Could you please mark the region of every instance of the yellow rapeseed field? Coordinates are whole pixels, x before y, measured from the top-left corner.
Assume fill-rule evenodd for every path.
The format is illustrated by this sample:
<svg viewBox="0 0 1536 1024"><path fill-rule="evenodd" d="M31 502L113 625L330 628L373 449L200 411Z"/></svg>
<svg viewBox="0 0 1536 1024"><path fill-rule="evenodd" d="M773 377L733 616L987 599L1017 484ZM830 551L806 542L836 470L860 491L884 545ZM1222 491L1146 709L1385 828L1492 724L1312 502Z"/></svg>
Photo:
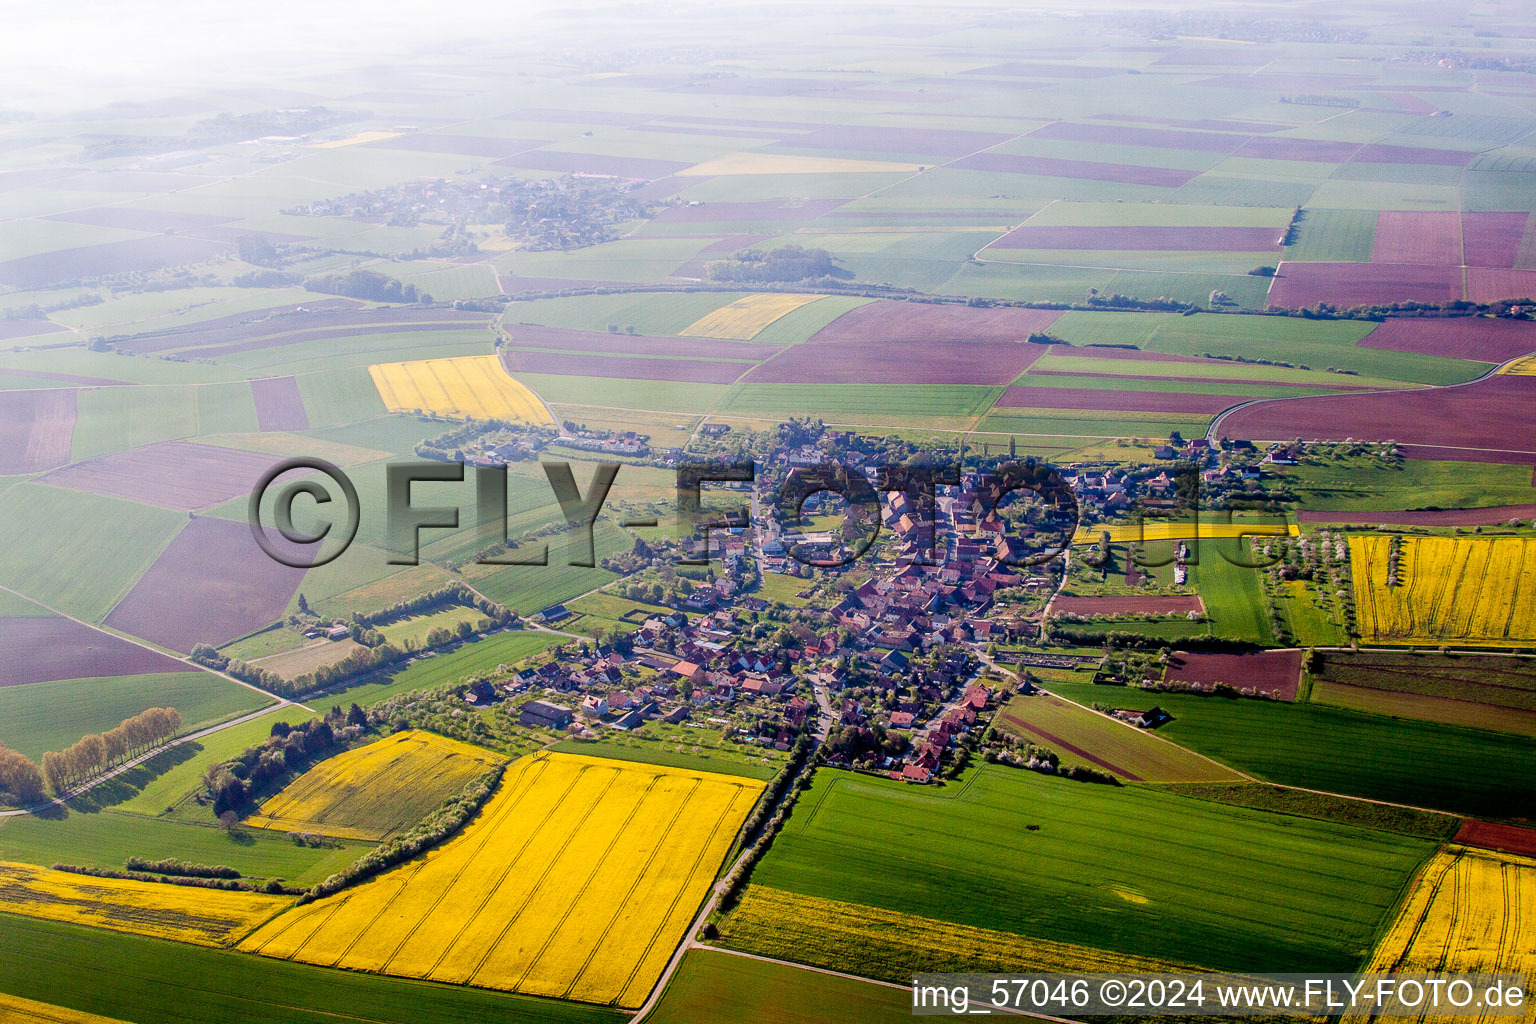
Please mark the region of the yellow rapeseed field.
<svg viewBox="0 0 1536 1024"><path fill-rule="evenodd" d="M1424 868L1402 909L1372 958L1368 972L1524 973L1527 978L1536 977L1536 859L1452 845L1436 855ZM1428 1024L1467 1024L1522 1019L1488 1015L1450 1016L1427 1013L1416 1017L1393 1015L1392 1020L1417 1020ZM1365 1021L1365 1016L1344 1018L1349 1021Z"/></svg>
<svg viewBox="0 0 1536 1024"><path fill-rule="evenodd" d="M360 132L345 138L311 144L309 148L328 149L341 148L398 137L404 133L376 130Z"/></svg>
<svg viewBox="0 0 1536 1024"><path fill-rule="evenodd" d="M439 848L351 889L273 919L241 944L244 951L323 965L627 1007L641 1006L699 907L737 830L764 786L757 780L552 752L525 758L510 766L498 792L465 830Z"/></svg>
<svg viewBox="0 0 1536 1024"><path fill-rule="evenodd" d="M760 293L745 296L700 318L679 333L684 336L713 338L731 340L750 340L770 324L792 311L824 297L816 294Z"/></svg>
<svg viewBox="0 0 1536 1024"><path fill-rule="evenodd" d="M83 875L18 863L0 862L0 911L210 946L228 946L294 901L287 897Z"/></svg>
<svg viewBox="0 0 1536 1024"><path fill-rule="evenodd" d="M1482 646L1523 647L1536 643L1536 540L1516 537L1403 537L1396 585L1388 585L1391 538L1384 536L1355 536L1349 542L1360 635L1364 640L1406 644L1431 645L1460 642Z"/></svg>
<svg viewBox="0 0 1536 1024"><path fill-rule="evenodd" d="M1520 375L1536 375L1536 356L1526 356L1505 365L1499 372L1503 374Z"/></svg>
<svg viewBox="0 0 1536 1024"><path fill-rule="evenodd" d="M752 884L721 928L733 947L762 955L839 969L851 963L864 965L860 972L876 977L916 970L942 972L1026 970L1033 972L1173 972L1198 970L1172 961L1160 961L911 915L893 910L800 895Z"/></svg>
<svg viewBox="0 0 1536 1024"><path fill-rule="evenodd" d="M749 152L736 152L717 157L676 172L680 176L707 176L773 174L878 173L917 172L921 165L901 162Z"/></svg>
<svg viewBox="0 0 1536 1024"><path fill-rule="evenodd" d="M0 1020L8 1024L120 1024L117 1018L111 1018L17 997L0 992Z"/></svg>
<svg viewBox="0 0 1536 1024"><path fill-rule="evenodd" d="M553 420L545 406L531 390L507 373L496 355L485 355L422 360L370 365L369 371L384 403L391 412L427 411L450 417L486 419L495 418L534 424L553 425Z"/></svg>
<svg viewBox="0 0 1536 1024"><path fill-rule="evenodd" d="M1196 538L1212 540L1231 539L1243 536L1300 536L1297 524L1189 522L1148 521L1143 524L1125 524L1082 526L1075 532L1073 544L1090 544L1098 541L1107 529L1112 543L1147 542Z"/></svg>
<svg viewBox="0 0 1536 1024"><path fill-rule="evenodd" d="M429 732L408 730L345 752L317 764L264 803L244 822L251 827L363 840L378 841L411 826L445 799L458 793L472 779L505 759L498 754Z"/></svg>

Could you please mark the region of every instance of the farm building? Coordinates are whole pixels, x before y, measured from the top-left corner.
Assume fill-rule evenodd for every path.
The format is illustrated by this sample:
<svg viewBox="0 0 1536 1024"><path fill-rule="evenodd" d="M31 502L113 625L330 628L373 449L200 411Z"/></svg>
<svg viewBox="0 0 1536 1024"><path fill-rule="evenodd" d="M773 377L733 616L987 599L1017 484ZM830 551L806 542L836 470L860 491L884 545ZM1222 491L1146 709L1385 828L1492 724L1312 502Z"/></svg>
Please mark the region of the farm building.
<svg viewBox="0 0 1536 1024"><path fill-rule="evenodd" d="M527 702L521 709L520 724L530 727L541 727L559 729L564 729L572 723L574 712L569 708L540 700Z"/></svg>

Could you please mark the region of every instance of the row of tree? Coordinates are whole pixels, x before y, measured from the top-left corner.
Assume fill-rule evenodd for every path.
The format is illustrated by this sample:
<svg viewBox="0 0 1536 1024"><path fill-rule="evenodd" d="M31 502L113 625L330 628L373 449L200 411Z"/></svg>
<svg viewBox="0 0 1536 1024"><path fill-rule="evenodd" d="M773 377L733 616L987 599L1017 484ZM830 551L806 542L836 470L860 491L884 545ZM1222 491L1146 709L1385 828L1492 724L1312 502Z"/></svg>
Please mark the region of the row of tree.
<svg viewBox="0 0 1536 1024"><path fill-rule="evenodd" d="M117 764L149 749L174 735L181 729L182 721L180 714L173 708L150 708L123 721L120 725L105 733L87 735L62 752L46 752L42 758L41 773L48 787L59 794Z"/></svg>
<svg viewBox="0 0 1536 1024"><path fill-rule="evenodd" d="M27 806L41 800L45 794L43 780L36 764L25 756L0 744L0 805Z"/></svg>

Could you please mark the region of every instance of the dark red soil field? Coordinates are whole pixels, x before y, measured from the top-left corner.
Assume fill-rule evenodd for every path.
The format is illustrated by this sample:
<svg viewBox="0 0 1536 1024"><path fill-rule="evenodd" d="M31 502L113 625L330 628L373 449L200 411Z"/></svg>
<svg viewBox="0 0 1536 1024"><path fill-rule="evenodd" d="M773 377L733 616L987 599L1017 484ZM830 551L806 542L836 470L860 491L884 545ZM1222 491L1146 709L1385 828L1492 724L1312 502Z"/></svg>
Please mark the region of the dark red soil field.
<svg viewBox="0 0 1536 1024"><path fill-rule="evenodd" d="M968 156L946 165L951 168L1028 175L1095 180L1176 188L1183 186L1201 173L1190 170L994 153L989 152Z"/></svg>
<svg viewBox="0 0 1536 1024"><path fill-rule="evenodd" d="M1341 307L1409 301L1436 303L1453 301L1462 297L1462 270L1458 267L1338 262L1316 263L1284 262L1273 283L1268 298L1269 307L1306 308L1322 302Z"/></svg>
<svg viewBox="0 0 1536 1024"><path fill-rule="evenodd" d="M1216 413L1247 400L1252 396L1121 390L1108 390L1015 386L1007 389L997 403L997 408L1025 408L1079 410L1104 410L1150 412L1172 412L1205 415Z"/></svg>
<svg viewBox="0 0 1536 1024"><path fill-rule="evenodd" d="M1051 605L1053 612L1079 615L1184 615L1190 612L1203 613L1205 607L1198 596L1167 595L1167 596L1056 596Z"/></svg>
<svg viewBox="0 0 1536 1024"><path fill-rule="evenodd" d="M1501 456L1497 461L1521 461L1506 453L1536 453L1536 378L1502 374L1470 385L1389 393L1315 396L1258 403L1236 411L1220 424L1220 435L1257 440L1285 440L1300 437L1306 440L1393 440L1406 444L1494 450Z"/></svg>
<svg viewBox="0 0 1536 1024"><path fill-rule="evenodd" d="M1474 302L1494 302L1506 299L1536 299L1536 270L1467 269L1466 274L1466 298Z"/></svg>
<svg viewBox="0 0 1536 1024"><path fill-rule="evenodd" d="M188 510L210 507L248 493L263 473L280 460L276 456L220 447L183 442L166 442L107 455L76 463L41 477L41 482L170 508Z"/></svg>
<svg viewBox="0 0 1536 1024"><path fill-rule="evenodd" d="M665 207L654 219L659 222L712 223L729 222L793 222L813 220L846 203L847 199L813 199L794 205L780 200L701 203L697 205Z"/></svg>
<svg viewBox="0 0 1536 1024"><path fill-rule="evenodd" d="M440 154L462 154L480 157L505 158L548 144L549 140L417 133L381 140L366 144L371 148L378 148Z"/></svg>
<svg viewBox="0 0 1536 1024"><path fill-rule="evenodd" d="M1237 653L1190 653L1175 651L1170 656L1165 677L1166 682L1181 684L1203 684L1225 683L1241 690L1251 688L1270 693L1278 691L1281 699L1294 700L1298 691L1303 655L1301 650L1286 650Z"/></svg>
<svg viewBox="0 0 1536 1024"><path fill-rule="evenodd" d="M1384 98L1391 100L1402 110L1407 112L1426 115L1436 113L1439 108L1434 104L1425 101L1411 93L1393 92L1386 93Z"/></svg>
<svg viewBox="0 0 1536 1024"><path fill-rule="evenodd" d="M295 343L290 336L308 332L301 340L353 336L360 334L469 328L488 323L491 316L470 311L405 307L362 309L350 299L322 299L299 308L280 307L227 317L203 323L112 339L115 348L135 354L180 349L197 350L199 355L247 350L242 346L270 347L259 342L283 336L280 344Z"/></svg>
<svg viewBox="0 0 1536 1024"><path fill-rule="evenodd" d="M1445 356L1501 363L1515 357L1536 351L1536 323L1516 320L1461 317L1442 319L1395 318L1384 322L1358 343L1363 347Z"/></svg>
<svg viewBox="0 0 1536 1024"><path fill-rule="evenodd" d="M938 156L955 157L991 147L1004 141L1010 136L978 131L836 125L806 134L785 139L779 146L800 149L815 149L872 152L886 154L933 154Z"/></svg>
<svg viewBox="0 0 1536 1024"><path fill-rule="evenodd" d="M1506 505L1478 508L1462 508L1431 510L1359 511L1301 510L1296 513L1299 522L1361 524L1462 526L1469 525L1493 525L1507 522L1512 519L1530 520L1536 517L1536 505Z"/></svg>
<svg viewBox="0 0 1536 1024"><path fill-rule="evenodd" d="M1182 128L1221 132L1263 134L1288 129L1293 126L1273 123L1225 119L1184 119L1108 114L1092 114L1089 119L1128 123L1151 124L1174 128Z"/></svg>
<svg viewBox="0 0 1536 1024"><path fill-rule="evenodd" d="M893 341L1024 341L1031 333L1046 331L1061 315L1061 311L1008 308L978 308L955 304L908 302L896 300L877 300L852 309L809 338L810 343Z"/></svg>
<svg viewBox="0 0 1536 1024"><path fill-rule="evenodd" d="M1151 147L1222 153L1231 153L1247 141L1248 136L1156 128L1136 128L1063 122L1054 122L1032 132L1028 137L1051 140Z"/></svg>
<svg viewBox="0 0 1536 1024"><path fill-rule="evenodd" d="M659 380L683 383L732 383L754 365L746 362L711 361L700 359L635 358L582 353L542 352L509 349L502 352L502 360L509 372L601 377L640 380Z"/></svg>
<svg viewBox="0 0 1536 1024"><path fill-rule="evenodd" d="M1329 163L1343 163L1352 157L1360 147L1358 143L1286 137L1288 138L1256 138L1250 140L1232 154L1240 158L1253 159Z"/></svg>
<svg viewBox="0 0 1536 1024"><path fill-rule="evenodd" d="M1231 227L1174 227L1128 226L1106 227L1033 226L1025 225L1014 229L992 243L990 247L1010 249L1123 250L1213 251L1253 252L1278 250L1282 229Z"/></svg>
<svg viewBox="0 0 1536 1024"><path fill-rule="evenodd" d="M1461 827L1453 838L1454 842L1465 845L1525 856L1536 856L1536 828L1527 828L1468 819L1464 821Z"/></svg>
<svg viewBox="0 0 1536 1024"><path fill-rule="evenodd" d="M997 385L1009 383L1049 350L1048 346L1009 341L892 340L789 346L746 376L745 383L954 384Z"/></svg>
<svg viewBox="0 0 1536 1024"><path fill-rule="evenodd" d="M259 425L261 431L291 431L307 429L309 424L296 379L292 376L286 376L254 380L250 382Z"/></svg>
<svg viewBox="0 0 1536 1024"><path fill-rule="evenodd" d="M691 165L687 163L656 159L551 151L534 150L497 160L497 164L522 168L567 173L571 172L627 178L654 179L670 175Z"/></svg>
<svg viewBox="0 0 1536 1024"><path fill-rule="evenodd" d="M0 475L32 473L62 465L69 461L76 408L76 391L71 389L0 391Z"/></svg>
<svg viewBox="0 0 1536 1024"><path fill-rule="evenodd" d="M22 289L31 289L53 284L137 271L147 271L175 265L200 263L230 250L228 244L178 235L161 235L66 249L0 262L0 284Z"/></svg>
<svg viewBox="0 0 1536 1024"><path fill-rule="evenodd" d="M406 324L366 324L323 330L302 331L291 334L270 335L219 345L198 346L182 350L186 354L201 358L210 358L311 342L384 335L482 331L483 323L466 320L456 321L450 320L443 322L429 322Z"/></svg>
<svg viewBox="0 0 1536 1024"><path fill-rule="evenodd" d="M63 617L21 617L0 619L0 687L48 681L190 670L186 664Z"/></svg>
<svg viewBox="0 0 1536 1024"><path fill-rule="evenodd" d="M1380 163L1463 167L1472 161L1478 154L1465 151L1419 147L1411 147L1377 144L1368 144L1360 147L1349 162L1356 163Z"/></svg>
<svg viewBox="0 0 1536 1024"><path fill-rule="evenodd" d="M1143 781L1141 777L1097 755L1091 753L1015 715L1005 713L1004 720L1042 741L1060 754L1065 753L1084 760L1128 781L1136 782Z"/></svg>
<svg viewBox="0 0 1536 1024"><path fill-rule="evenodd" d="M1461 227L1459 214L1455 212L1429 212L1383 211L1378 214L1371 261L1378 263L1397 264L1461 265Z"/></svg>
<svg viewBox="0 0 1536 1024"><path fill-rule="evenodd" d="M105 620L105 625L187 654L199 642L217 645L244 635L280 618L304 576L304 570L281 565L261 551L244 521L199 517L192 519Z"/></svg>
<svg viewBox="0 0 1536 1024"><path fill-rule="evenodd" d="M67 329L62 326L45 319L0 319L0 341L59 332Z"/></svg>
<svg viewBox="0 0 1536 1024"><path fill-rule="evenodd" d="M1108 373L1031 369L1030 377L1057 376L1099 378L1113 380L1137 380L1232 385L1244 389L1267 385L1282 386L1296 386L1287 381L1266 381L1242 378L1229 378L1162 376L1128 373ZM1342 384L1309 384L1308 387L1324 390L1349 391L1372 390L1369 386Z"/></svg>
<svg viewBox="0 0 1536 1024"><path fill-rule="evenodd" d="M1526 212L1466 212L1462 215L1464 258L1468 267L1512 269L1519 255L1529 216Z"/></svg>

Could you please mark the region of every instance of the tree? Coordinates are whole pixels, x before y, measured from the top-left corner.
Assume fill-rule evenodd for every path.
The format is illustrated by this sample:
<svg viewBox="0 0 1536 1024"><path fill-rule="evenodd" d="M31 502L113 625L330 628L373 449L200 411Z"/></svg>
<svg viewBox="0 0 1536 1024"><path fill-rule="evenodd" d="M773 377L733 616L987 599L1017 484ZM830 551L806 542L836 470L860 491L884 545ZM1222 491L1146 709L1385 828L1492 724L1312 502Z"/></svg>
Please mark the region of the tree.
<svg viewBox="0 0 1536 1024"><path fill-rule="evenodd" d="M43 778L36 764L18 752L9 749L0 744L0 804L24 806L37 802L45 795Z"/></svg>
<svg viewBox="0 0 1536 1024"><path fill-rule="evenodd" d="M237 826L240 819L238 814L233 810L225 810L218 815L218 820L221 828L227 832L233 832Z"/></svg>

